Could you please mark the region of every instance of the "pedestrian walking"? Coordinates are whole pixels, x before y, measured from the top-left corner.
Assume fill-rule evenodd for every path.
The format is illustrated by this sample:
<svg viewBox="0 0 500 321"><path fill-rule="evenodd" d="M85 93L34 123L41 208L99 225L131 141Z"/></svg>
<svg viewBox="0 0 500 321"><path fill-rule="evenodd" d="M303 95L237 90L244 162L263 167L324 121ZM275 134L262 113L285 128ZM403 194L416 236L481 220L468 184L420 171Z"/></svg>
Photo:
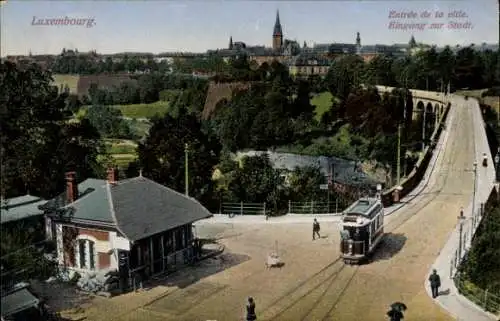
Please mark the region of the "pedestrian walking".
<svg viewBox="0 0 500 321"><path fill-rule="evenodd" d="M405 318L402 312L395 309L392 309L387 312L387 315L390 319L390 321L400 321Z"/></svg>
<svg viewBox="0 0 500 321"><path fill-rule="evenodd" d="M257 319L255 311L255 303L253 298L249 296L248 301L246 308L247 311L246 318L247 321L253 321Z"/></svg>
<svg viewBox="0 0 500 321"><path fill-rule="evenodd" d="M320 237L320 225L316 218L315 217L313 224L313 240L315 240L315 236L317 235L319 239Z"/></svg>
<svg viewBox="0 0 500 321"><path fill-rule="evenodd" d="M435 298L439 295L439 288L441 285L440 277L437 273L436 269L433 269L433 271L431 275L429 276L429 280L432 293L432 297Z"/></svg>

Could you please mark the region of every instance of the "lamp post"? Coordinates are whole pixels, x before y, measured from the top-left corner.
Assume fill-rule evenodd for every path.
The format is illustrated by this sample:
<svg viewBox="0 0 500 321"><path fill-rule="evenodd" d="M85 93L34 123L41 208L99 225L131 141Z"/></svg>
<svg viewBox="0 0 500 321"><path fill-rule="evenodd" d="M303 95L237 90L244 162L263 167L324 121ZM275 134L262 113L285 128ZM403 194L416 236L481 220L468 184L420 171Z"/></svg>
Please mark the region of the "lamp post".
<svg viewBox="0 0 500 321"><path fill-rule="evenodd" d="M406 154L405 152L405 158L404 156L405 161L403 169L403 177L406 177L407 175L407 170L408 162L410 157L407 152Z"/></svg>
<svg viewBox="0 0 500 321"><path fill-rule="evenodd" d="M474 162L473 165L474 180L472 205L471 216L471 221L472 219L471 226L471 242L472 240L472 234L473 236L475 221L474 223L475 213L475 201L476 195L477 175L477 162Z"/></svg>
<svg viewBox="0 0 500 321"><path fill-rule="evenodd" d="M189 155L189 147L188 143L185 143L185 195L189 197L189 159L188 161Z"/></svg>
<svg viewBox="0 0 500 321"><path fill-rule="evenodd" d="M499 171L500 153L500 148L498 148L497 152L494 158L495 166L495 176L496 182L499 182L500 180L499 176Z"/></svg>
<svg viewBox="0 0 500 321"><path fill-rule="evenodd" d="M465 220L464 214L463 212L463 208L461 208L460 213L461 214L457 217L459 226L459 244L458 259L458 263L459 265L461 261L462 251L462 238L463 228L463 224Z"/></svg>

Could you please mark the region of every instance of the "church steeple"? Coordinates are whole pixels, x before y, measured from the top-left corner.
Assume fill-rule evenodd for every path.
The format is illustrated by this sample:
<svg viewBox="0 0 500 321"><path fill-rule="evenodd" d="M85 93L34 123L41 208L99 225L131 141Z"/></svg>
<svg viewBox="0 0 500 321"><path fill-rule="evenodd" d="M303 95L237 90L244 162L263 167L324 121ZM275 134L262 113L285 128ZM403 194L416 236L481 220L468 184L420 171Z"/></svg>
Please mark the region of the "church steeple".
<svg viewBox="0 0 500 321"><path fill-rule="evenodd" d="M413 48L417 46L414 36L412 35L410 39L409 44L410 48Z"/></svg>
<svg viewBox="0 0 500 321"><path fill-rule="evenodd" d="M356 53L359 54L360 54L361 48L361 43L360 34L361 33L357 32L356 41Z"/></svg>
<svg viewBox="0 0 500 321"><path fill-rule="evenodd" d="M282 28L280 22L279 14L279 10L277 10L276 17L276 19L274 27L273 36L282 36Z"/></svg>
<svg viewBox="0 0 500 321"><path fill-rule="evenodd" d="M281 51L283 44L283 34L279 16L279 12L277 9L276 18L273 33L272 39L273 37L273 49L276 51Z"/></svg>
<svg viewBox="0 0 500 321"><path fill-rule="evenodd" d="M230 36L229 45L229 49L232 50L233 48L233 43L232 36Z"/></svg>

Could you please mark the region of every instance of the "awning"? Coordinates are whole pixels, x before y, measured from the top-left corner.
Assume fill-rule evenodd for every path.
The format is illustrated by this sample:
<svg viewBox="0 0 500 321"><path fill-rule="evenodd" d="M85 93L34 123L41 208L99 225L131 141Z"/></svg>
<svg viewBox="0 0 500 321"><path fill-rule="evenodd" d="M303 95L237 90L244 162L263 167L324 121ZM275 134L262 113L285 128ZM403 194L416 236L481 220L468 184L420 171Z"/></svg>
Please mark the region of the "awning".
<svg viewBox="0 0 500 321"><path fill-rule="evenodd" d="M39 301L27 288L23 288L19 290L2 297L1 300L1 310L2 317L6 317L17 313L30 308L39 306Z"/></svg>

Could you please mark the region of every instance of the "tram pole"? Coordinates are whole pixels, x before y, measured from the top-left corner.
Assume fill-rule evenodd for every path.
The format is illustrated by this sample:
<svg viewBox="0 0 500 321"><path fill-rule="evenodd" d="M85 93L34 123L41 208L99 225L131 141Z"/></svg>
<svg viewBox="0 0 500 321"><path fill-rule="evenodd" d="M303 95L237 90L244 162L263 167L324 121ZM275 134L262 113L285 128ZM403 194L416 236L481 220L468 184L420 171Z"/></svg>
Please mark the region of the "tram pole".
<svg viewBox="0 0 500 321"><path fill-rule="evenodd" d="M401 142L401 124L398 124L398 136L397 155L397 184L399 187L400 183L400 174L401 168L400 170L401 164Z"/></svg>
<svg viewBox="0 0 500 321"><path fill-rule="evenodd" d="M461 262L462 250L462 241L463 235L462 237L463 231L463 224L465 220L464 214L463 211L463 207L460 211L460 215L456 218L458 218L459 226L459 238L458 257L458 266L459 266Z"/></svg>
<svg viewBox="0 0 500 321"><path fill-rule="evenodd" d="M472 237L474 233L475 223L475 212L476 214L475 207L476 190L477 182L477 162L474 162L473 167L474 176L474 180L473 185L474 183L473 190L472 208L471 215L471 243L472 241Z"/></svg>
<svg viewBox="0 0 500 321"><path fill-rule="evenodd" d="M189 159L188 161L189 153L189 147L188 143L185 143L185 195L188 196L189 196Z"/></svg>

